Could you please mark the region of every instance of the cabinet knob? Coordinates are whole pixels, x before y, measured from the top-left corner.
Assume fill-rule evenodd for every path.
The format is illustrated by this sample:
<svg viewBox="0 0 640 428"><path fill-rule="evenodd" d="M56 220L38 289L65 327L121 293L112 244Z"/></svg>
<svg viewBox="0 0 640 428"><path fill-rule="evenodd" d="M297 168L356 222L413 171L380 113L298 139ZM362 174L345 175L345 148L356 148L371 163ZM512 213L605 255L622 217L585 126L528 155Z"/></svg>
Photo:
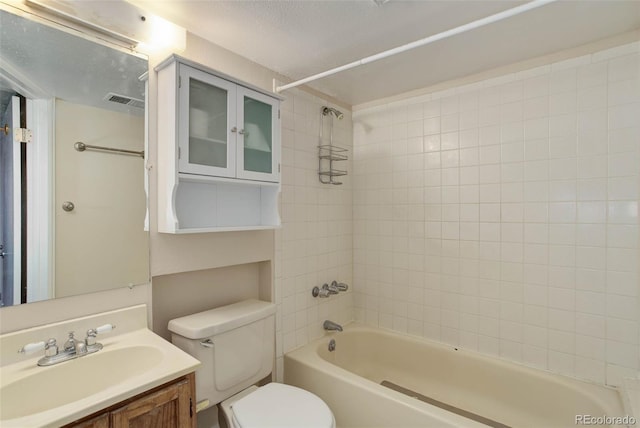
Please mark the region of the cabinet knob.
<svg viewBox="0 0 640 428"><path fill-rule="evenodd" d="M238 131L239 134L245 134L245 130L244 129L240 129L242 130Z"/></svg>
<svg viewBox="0 0 640 428"><path fill-rule="evenodd" d="M235 126L231 128L231 132L235 132L233 133L237 132L237 126L236 128Z"/></svg>

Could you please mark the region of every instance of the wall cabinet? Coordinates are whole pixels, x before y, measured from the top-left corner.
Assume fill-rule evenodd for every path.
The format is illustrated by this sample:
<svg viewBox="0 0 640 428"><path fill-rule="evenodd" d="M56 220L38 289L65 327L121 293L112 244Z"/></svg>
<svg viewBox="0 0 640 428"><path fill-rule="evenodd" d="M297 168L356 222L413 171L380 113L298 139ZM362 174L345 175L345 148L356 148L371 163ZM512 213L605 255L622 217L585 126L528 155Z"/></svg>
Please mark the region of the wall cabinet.
<svg viewBox="0 0 640 428"><path fill-rule="evenodd" d="M101 412L87 417L80 421L68 425L64 428L185 428L197 426L194 406L195 388L195 376L191 374L177 380L123 402Z"/></svg>
<svg viewBox="0 0 640 428"><path fill-rule="evenodd" d="M155 67L158 74L158 135L159 231L167 233L189 233L213 231L260 229L277 227L280 223L277 207L277 200L280 187L280 98L175 55Z"/></svg>

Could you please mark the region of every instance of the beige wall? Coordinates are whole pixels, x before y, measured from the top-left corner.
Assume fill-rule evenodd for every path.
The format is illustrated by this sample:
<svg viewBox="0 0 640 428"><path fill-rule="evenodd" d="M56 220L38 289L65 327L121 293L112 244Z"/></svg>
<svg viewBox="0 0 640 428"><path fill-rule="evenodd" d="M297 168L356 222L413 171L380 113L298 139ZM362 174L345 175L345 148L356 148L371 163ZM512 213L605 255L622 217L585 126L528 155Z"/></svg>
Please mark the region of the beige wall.
<svg viewBox="0 0 640 428"><path fill-rule="evenodd" d="M12 332L19 330L86 316L112 310L151 302L151 284L142 284L132 288L126 287L105 291L79 295L7 307L0 309L0 334ZM148 315L149 326L151 319L151 311Z"/></svg>
<svg viewBox="0 0 640 428"><path fill-rule="evenodd" d="M135 116L98 108L56 100L55 109L55 222L55 298L64 297L133 284L147 283L149 279L148 233L143 230L146 206L143 160L141 157L93 151L78 152L74 148L74 142L80 141L86 144L133 150L144 150L144 116ZM63 201L72 201L76 208L70 212L62 210Z"/></svg>
<svg viewBox="0 0 640 428"><path fill-rule="evenodd" d="M153 277L153 331L169 340L171 335L167 328L168 322L172 319L247 299L259 299L270 300L271 291L268 284L263 281L265 275L268 280L271 275L271 267L269 262L263 262L196 271L185 273Z"/></svg>

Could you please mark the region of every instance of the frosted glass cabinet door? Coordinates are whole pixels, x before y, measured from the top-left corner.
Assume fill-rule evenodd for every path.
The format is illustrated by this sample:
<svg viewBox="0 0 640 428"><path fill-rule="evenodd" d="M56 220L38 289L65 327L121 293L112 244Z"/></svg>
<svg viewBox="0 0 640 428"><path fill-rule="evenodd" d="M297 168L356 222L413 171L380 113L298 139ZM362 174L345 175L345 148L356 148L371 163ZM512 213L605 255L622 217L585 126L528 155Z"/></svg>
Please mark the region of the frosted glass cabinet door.
<svg viewBox="0 0 640 428"><path fill-rule="evenodd" d="M279 138L280 127L278 115L279 101L244 87L237 87L238 117L238 139L237 156L238 162L237 177L246 179L279 182L279 151L280 147Z"/></svg>
<svg viewBox="0 0 640 428"><path fill-rule="evenodd" d="M227 177L235 177L236 171L236 103L237 97L235 84L184 65L180 65L179 112L179 168L181 173L186 173Z"/></svg>

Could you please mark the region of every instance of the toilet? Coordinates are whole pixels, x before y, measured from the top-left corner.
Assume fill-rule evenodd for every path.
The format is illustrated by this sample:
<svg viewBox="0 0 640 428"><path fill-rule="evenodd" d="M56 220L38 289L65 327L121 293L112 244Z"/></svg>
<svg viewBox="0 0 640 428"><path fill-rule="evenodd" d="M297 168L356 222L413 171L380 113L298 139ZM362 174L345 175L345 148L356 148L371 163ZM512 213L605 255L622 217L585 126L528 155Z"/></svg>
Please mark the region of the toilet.
<svg viewBox="0 0 640 428"><path fill-rule="evenodd" d="M219 404L229 427L236 428L290 427L321 428L335 428L335 419L327 404L316 395L297 387L273 382L260 387L254 385L270 374L273 368L275 352L275 304L251 299L229 305L171 320L168 325L174 344L203 363L196 371L196 408L200 410Z"/></svg>

